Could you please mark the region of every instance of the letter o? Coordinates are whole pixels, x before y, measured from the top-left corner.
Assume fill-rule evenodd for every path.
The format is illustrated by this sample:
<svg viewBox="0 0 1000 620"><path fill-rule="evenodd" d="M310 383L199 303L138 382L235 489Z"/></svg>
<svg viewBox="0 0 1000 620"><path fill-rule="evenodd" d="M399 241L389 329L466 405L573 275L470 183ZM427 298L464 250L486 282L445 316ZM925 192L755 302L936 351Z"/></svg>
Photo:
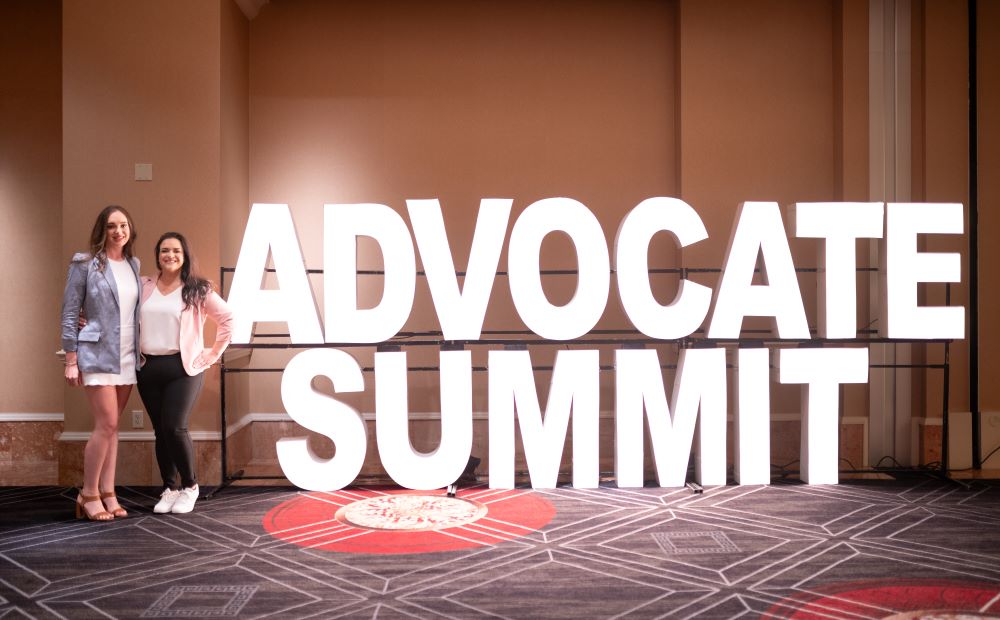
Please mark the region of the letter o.
<svg viewBox="0 0 1000 620"><path fill-rule="evenodd" d="M515 307L526 326L541 337L553 340L570 340L588 333L603 315L606 306L610 282L610 264L607 243L601 226L594 214L583 203L567 198L550 198L535 202L522 212L512 229L508 250L508 270L510 290ZM571 301L562 306L554 306L546 297L541 284L540 252L541 244L545 236L558 230L568 235L576 250L578 269L577 288Z"/></svg>

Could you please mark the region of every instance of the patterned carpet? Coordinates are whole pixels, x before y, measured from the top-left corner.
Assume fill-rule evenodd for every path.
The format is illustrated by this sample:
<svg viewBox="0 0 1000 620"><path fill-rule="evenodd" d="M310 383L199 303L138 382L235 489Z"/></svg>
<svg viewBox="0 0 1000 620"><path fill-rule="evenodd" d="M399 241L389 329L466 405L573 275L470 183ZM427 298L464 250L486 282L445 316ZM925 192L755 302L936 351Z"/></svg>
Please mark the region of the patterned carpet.
<svg viewBox="0 0 1000 620"><path fill-rule="evenodd" d="M234 487L201 501L190 515L152 515L153 489L122 488L118 494L133 516L107 524L72 520L73 488L0 488L0 618L593 618L833 618L1000 617L1000 484L978 481L969 490L948 482L916 478L908 481L868 481L818 487L783 481L767 487L713 487L698 495L686 489L576 489L495 491L481 486L460 491L454 500L441 492L419 494L384 488L353 488L330 494L307 493L284 487Z"/></svg>

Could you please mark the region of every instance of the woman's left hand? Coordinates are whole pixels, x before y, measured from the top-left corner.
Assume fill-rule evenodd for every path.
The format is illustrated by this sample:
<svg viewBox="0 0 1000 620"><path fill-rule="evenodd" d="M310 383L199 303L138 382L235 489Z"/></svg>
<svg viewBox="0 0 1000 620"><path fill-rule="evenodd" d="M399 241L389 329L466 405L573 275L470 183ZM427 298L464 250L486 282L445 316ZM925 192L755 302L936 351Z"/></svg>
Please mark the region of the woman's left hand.
<svg viewBox="0 0 1000 620"><path fill-rule="evenodd" d="M193 363L193 366L197 369L207 368L214 364L217 360L217 359L211 349L204 349L196 358Z"/></svg>

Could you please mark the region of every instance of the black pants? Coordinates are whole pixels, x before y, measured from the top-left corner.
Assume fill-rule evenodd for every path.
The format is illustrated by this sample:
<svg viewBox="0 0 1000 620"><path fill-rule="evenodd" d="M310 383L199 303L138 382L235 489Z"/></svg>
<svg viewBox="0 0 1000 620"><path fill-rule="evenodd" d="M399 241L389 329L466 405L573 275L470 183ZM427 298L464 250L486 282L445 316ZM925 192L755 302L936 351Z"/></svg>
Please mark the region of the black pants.
<svg viewBox="0 0 1000 620"><path fill-rule="evenodd" d="M171 355L145 355L145 362L137 376L139 394L153 425L155 436L155 452L162 480L165 488L177 489L177 476L183 488L196 485L195 458L193 444L188 431L188 422L192 408L201 390L204 380L204 373L189 377L183 368L181 357L179 353Z"/></svg>

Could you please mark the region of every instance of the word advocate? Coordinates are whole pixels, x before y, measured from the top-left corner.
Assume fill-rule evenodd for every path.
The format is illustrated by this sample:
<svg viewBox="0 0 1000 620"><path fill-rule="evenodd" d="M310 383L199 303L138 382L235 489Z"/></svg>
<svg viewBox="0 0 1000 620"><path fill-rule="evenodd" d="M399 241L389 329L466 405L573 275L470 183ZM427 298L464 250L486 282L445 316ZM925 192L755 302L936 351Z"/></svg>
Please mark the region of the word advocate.
<svg viewBox="0 0 1000 620"><path fill-rule="evenodd" d="M399 213L382 204L328 204L324 206L324 320L321 325L289 208L283 204L253 204L228 299L237 316L233 342L248 344L255 321L286 322L292 344L379 343L395 336L409 316L415 295L415 242L445 340L479 340L510 217L512 199L482 199L463 286L459 282L438 199L406 201L413 237ZM708 339L738 338L745 316L772 317L778 339L811 338L779 205L773 202L744 202L739 208L716 290L683 279L671 304L659 304L651 291L647 259L651 238L660 231L671 233L681 248L708 238L702 219L690 205L673 197L647 198L627 214L618 228L613 251L618 297L633 327L650 338L668 340L689 336L709 317ZM796 203L789 209L795 237L821 239L818 334L827 340L856 338L856 240L882 238L880 336L895 339L954 339L964 337L964 307L918 307L920 282L960 282L960 254L918 252L918 234L962 234L962 204ZM727 381L725 349L682 349L669 403L656 350L615 351L615 477L621 488L643 485L643 419L645 414L660 486L682 486L697 430L696 479L705 486L726 484ZM514 487L515 414L533 487L554 487L572 411L572 482L575 487L598 487L599 362L597 350L561 350L557 354L544 416L540 408L528 351L488 351L489 486ZM565 197L533 202L514 222L508 245L508 280L514 305L525 325L542 338L565 342L589 333L604 312L610 289L611 258L600 223L585 205ZM408 435L406 352L375 353L376 432L379 455L386 471L401 486L413 489L438 489L456 480L466 467L472 444L471 351L440 351L441 441L435 452L415 452ZM284 369L280 391L286 411L299 425L333 439L337 451L332 459L317 458L303 437L279 439L276 450L286 478L301 488L323 491L339 489L354 481L365 459L367 427L357 410L312 388L312 379L322 375L332 380L335 394L364 391L363 372L352 355L334 348L311 348L298 353ZM868 350L857 347L781 348L776 355L780 383L805 385L800 462L804 480L810 484L838 482L838 385L868 382ZM769 350L755 347L737 351L737 395L734 415L735 477L739 484L769 483ZM539 254L543 238L557 230L566 234L575 246L579 274L574 298L561 307L548 302L541 285ZM384 261L384 293L377 307L360 309L357 303L357 237L371 237L380 247ZM261 288L270 251L279 288ZM765 285L751 283L759 255L767 274Z"/></svg>

